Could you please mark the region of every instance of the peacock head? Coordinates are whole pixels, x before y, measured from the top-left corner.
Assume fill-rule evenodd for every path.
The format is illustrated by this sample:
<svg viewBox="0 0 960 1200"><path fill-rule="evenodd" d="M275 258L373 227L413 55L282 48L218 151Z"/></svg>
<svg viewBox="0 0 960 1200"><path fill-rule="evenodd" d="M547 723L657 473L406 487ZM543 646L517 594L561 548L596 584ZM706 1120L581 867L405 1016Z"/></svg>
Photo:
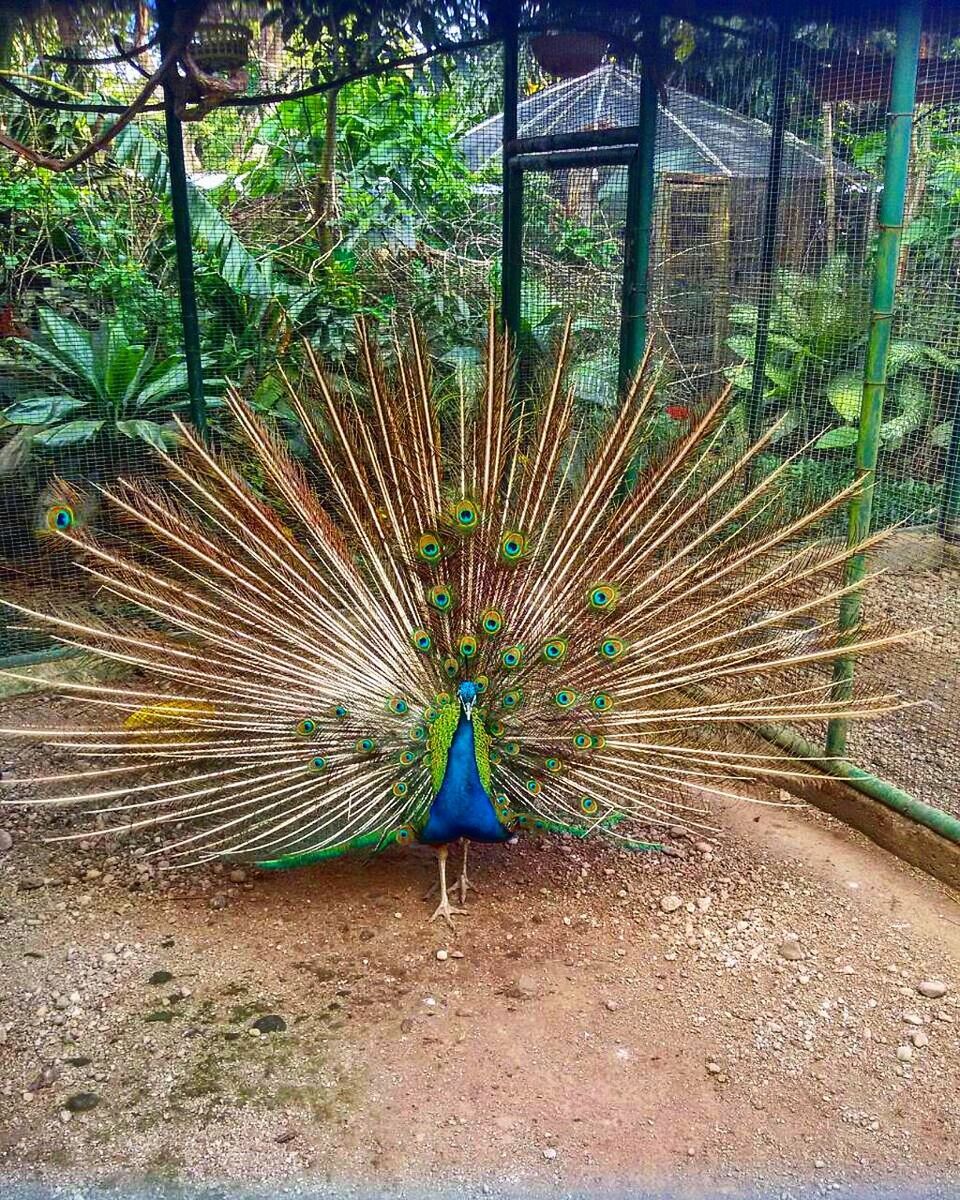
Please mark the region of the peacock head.
<svg viewBox="0 0 960 1200"><path fill-rule="evenodd" d="M471 718L473 708L480 690L477 684L471 681L465 681L460 683L457 689L457 695L460 703L468 719Z"/></svg>

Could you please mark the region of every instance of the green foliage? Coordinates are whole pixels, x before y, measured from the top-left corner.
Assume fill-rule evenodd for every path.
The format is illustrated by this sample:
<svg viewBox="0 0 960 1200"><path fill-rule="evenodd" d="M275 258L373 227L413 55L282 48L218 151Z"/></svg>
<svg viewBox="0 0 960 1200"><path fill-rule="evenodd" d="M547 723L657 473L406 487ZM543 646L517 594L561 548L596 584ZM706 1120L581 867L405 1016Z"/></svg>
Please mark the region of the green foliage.
<svg viewBox="0 0 960 1200"><path fill-rule="evenodd" d="M172 435L164 425L171 411L186 404L187 369L182 354L158 359L154 348L129 339L120 319L105 321L93 333L46 308L39 313L40 332L33 340L9 339L14 351L0 359L0 388L13 400L2 413L6 423L29 428L34 443L52 450L89 443L100 437L118 437L142 441L162 449L171 445Z"/></svg>
<svg viewBox="0 0 960 1200"><path fill-rule="evenodd" d="M849 452L856 442L863 387L863 365L867 339L867 277L854 271L846 259L837 256L814 277L786 271L780 274L771 318L767 358L765 362L763 401L769 421L784 416L786 425L780 439L797 447L815 438L815 449ZM892 451L909 446L910 440L934 433L929 423L936 410L930 398L935 376L960 373L960 360L915 338L896 338L888 351L885 419L880 429L881 444ZM752 388L757 306L739 305L731 312L731 322L740 332L728 338L727 346L744 361L727 372L736 389L748 394Z"/></svg>

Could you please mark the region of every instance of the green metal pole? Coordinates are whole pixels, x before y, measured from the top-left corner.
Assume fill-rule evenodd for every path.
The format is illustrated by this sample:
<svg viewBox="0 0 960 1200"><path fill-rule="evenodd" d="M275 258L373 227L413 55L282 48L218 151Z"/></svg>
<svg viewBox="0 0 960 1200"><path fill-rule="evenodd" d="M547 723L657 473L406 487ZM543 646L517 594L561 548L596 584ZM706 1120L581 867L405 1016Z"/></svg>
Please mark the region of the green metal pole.
<svg viewBox="0 0 960 1200"><path fill-rule="evenodd" d="M648 280L655 193L655 158L658 112L657 88L648 65L643 73L641 86L638 145L636 155L629 168L624 253L624 267L619 355L619 381L621 392L628 385L642 358L647 338ZM659 21L652 21L646 36L649 57L656 53L659 34Z"/></svg>
<svg viewBox="0 0 960 1200"><path fill-rule="evenodd" d="M191 418L196 429L203 434L207 426L203 381L199 322L196 295L192 246L191 224L184 153L182 124L175 111L175 98L172 88L164 87L164 111L169 171L169 183L172 208L181 313ZM157 8L161 57L167 53L172 31L174 0L158 0Z"/></svg>
<svg viewBox="0 0 960 1200"><path fill-rule="evenodd" d="M502 135L503 152L502 163L503 208L502 217L502 268L501 272L502 316L505 331L516 341L520 331L522 274L523 190L523 171L511 169L512 142L516 139L518 131L519 55L519 0L503 0L503 102Z"/></svg>
<svg viewBox="0 0 960 1200"><path fill-rule="evenodd" d="M886 380L886 371L901 245L909 167L922 18L922 0L902 0L898 10L896 44L887 127L883 190L879 205L878 224L879 233L873 272L872 302L856 456L857 472L864 481L863 491L851 502L847 543L852 547L863 541L870 532L873 493ZM851 657L838 661L834 673L834 698L844 700L852 694L854 663ZM854 630L860 619L861 595L854 591L841 601L839 621L841 633ZM846 748L847 722L836 718L829 725L826 744L828 755L842 755ZM846 579L849 584L861 580L866 570L865 555L855 553L847 562Z"/></svg>

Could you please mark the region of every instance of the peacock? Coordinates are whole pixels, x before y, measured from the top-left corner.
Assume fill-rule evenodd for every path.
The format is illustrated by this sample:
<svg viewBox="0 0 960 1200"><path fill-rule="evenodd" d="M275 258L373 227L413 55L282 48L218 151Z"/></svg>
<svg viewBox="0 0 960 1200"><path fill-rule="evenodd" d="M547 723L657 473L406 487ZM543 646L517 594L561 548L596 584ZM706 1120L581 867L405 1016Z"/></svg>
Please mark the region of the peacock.
<svg viewBox="0 0 960 1200"><path fill-rule="evenodd" d="M520 388L512 349L491 315L474 388L463 371L440 405L424 335L413 321L378 336L360 322L351 379L329 373L306 343L301 377L280 370L308 455L292 453L289 439L230 388L218 447L181 422L177 450L160 451L164 473L99 488L116 533L97 536L62 497L46 524L67 543L99 599L96 608L75 602L52 613L14 603L17 619L128 673L52 684L78 715L73 727L7 729L4 734L68 750L80 760L77 770L27 781L44 789L37 804L79 805L96 818L96 829L59 837L149 829L174 868L217 859L284 868L420 842L437 850L439 900L431 921L465 913L469 843L513 843L526 834L604 837L621 848L656 851L670 827L709 828L709 800L751 796L751 785L813 771L750 733L758 722L804 722L887 713L899 705L895 695L834 695L829 667L840 656L879 650L902 635L883 627L835 633L836 602L856 588L842 579L848 548L815 540L816 529L856 493L857 483L797 513L783 498L792 460L766 454L779 425L748 445L730 391L665 418L663 381L649 349L629 388L603 420L581 410L567 381L573 335L568 321L540 378ZM462 842L459 876L448 886L447 852Z"/></svg>

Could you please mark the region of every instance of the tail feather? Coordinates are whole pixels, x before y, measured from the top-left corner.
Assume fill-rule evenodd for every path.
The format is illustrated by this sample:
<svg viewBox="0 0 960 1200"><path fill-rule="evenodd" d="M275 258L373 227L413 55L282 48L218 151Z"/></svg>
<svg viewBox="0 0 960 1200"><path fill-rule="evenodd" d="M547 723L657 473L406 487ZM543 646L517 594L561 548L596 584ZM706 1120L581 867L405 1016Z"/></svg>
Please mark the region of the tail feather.
<svg viewBox="0 0 960 1200"><path fill-rule="evenodd" d="M811 722L888 713L901 703L892 695L833 696L828 669L841 655L881 652L904 636L884 626L837 634L831 624L837 603L854 589L839 577L848 549L807 544L819 525L857 492L858 483L792 517L781 500L787 465L760 470L775 428L746 448L732 449L728 390L703 408L684 435L643 465L658 392L648 355L618 410L591 449L564 378L572 336L569 321L559 337L555 366L538 401L515 401L513 357L490 318L482 385L443 414L434 410L429 355L413 326L387 370L365 325L357 327L363 393L336 388L307 345L313 400L287 382L289 399L314 458L305 465L233 389L226 398L241 455L216 453L183 424L179 450L162 454L169 478L164 486L126 480L101 492L124 535L104 542L75 527L58 532L119 615L10 605L24 620L54 631L61 640L144 672L146 685L63 684L86 723L75 729L18 731L70 751L90 765L43 783L50 803L80 802L116 829L161 828L172 835L164 850L181 864L216 857L299 862L411 840L426 820L456 681L477 682L493 793L502 820L527 828L576 827L623 839L631 830L676 822L709 828L709 798L728 799L763 778L787 779L816 769L779 753L730 743L731 729L756 720ZM257 489L245 478L256 463Z"/></svg>

